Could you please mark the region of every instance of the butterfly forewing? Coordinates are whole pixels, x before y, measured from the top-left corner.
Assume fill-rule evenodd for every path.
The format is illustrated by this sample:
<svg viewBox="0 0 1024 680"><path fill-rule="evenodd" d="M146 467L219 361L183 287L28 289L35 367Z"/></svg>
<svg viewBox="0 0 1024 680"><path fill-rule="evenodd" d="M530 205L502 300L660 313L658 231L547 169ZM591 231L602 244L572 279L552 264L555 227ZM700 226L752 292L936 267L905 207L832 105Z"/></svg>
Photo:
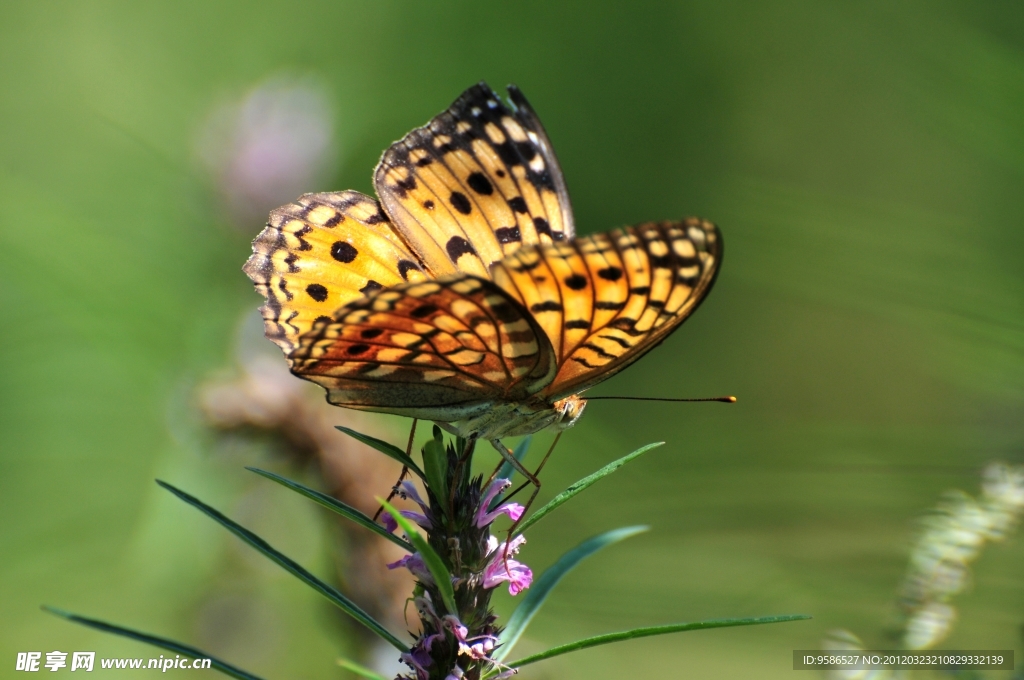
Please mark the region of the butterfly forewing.
<svg viewBox="0 0 1024 680"><path fill-rule="evenodd" d="M650 223L581 238L571 243L522 249L491 268L495 282L531 312L550 340L558 358L559 368L555 379L542 393L550 400L577 393L617 373L658 344L693 312L711 287L722 258L722 241L715 225L695 218L679 222Z"/></svg>
<svg viewBox="0 0 1024 680"><path fill-rule="evenodd" d="M318 318L326 319L341 306L370 292L408 281L418 281L426 278L417 257L411 254L394 231L375 200L357 192L346 191L333 193L307 194L293 203L274 210L266 227L253 243L253 253L243 269L267 301L261 309L265 322L266 335L288 354L297 347L299 337L310 330Z"/></svg>
<svg viewBox="0 0 1024 680"><path fill-rule="evenodd" d="M457 274L440 280L395 286L349 303L337 311L332 320L319 322L302 340L300 348L292 355L294 373L328 388L328 401L338 405L412 415L439 420L452 420L465 410L482 404L525 399L551 382L557 366L549 343L528 313L492 282L471 275Z"/></svg>
<svg viewBox="0 0 1024 680"><path fill-rule="evenodd" d="M490 265L523 246L573 239L574 231L571 208L562 173L542 126L522 94L514 86L509 88L515 111L506 106L485 83L469 88L455 103L425 126L414 130L386 151L375 173L375 187L397 230L436 278L459 270L488 278Z"/></svg>

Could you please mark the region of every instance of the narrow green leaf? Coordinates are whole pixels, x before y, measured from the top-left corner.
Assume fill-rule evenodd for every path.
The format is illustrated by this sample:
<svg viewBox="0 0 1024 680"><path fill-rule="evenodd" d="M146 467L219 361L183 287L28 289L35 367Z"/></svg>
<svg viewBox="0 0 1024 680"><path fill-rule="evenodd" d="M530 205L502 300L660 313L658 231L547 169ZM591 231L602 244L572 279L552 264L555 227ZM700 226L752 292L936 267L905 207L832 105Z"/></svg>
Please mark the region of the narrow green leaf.
<svg viewBox="0 0 1024 680"><path fill-rule="evenodd" d="M43 610L76 623L108 633L125 637L195 659L210 659L212 668L238 680L261 680L261 678L218 659L199 649L174 641L94 619L84 617L59 609L43 605Z"/></svg>
<svg viewBox="0 0 1024 680"><path fill-rule="evenodd" d="M384 537L411 552L414 550L413 546L399 537L389 532L382 526L360 511L328 495L271 472L253 467L246 467L246 469L278 483L351 520L356 523Z"/></svg>
<svg viewBox="0 0 1024 680"><path fill-rule="evenodd" d="M340 658L336 660L338 665L361 677L368 678L371 680L388 680L383 676L350 660Z"/></svg>
<svg viewBox="0 0 1024 680"><path fill-rule="evenodd" d="M434 579L437 585L448 613L458 615L458 609L455 602L451 576L443 560L420 533L413 524L391 505L382 499L378 499L403 530L420 555Z"/></svg>
<svg viewBox="0 0 1024 680"><path fill-rule="evenodd" d="M421 478L425 478L424 472L405 452L391 444L343 426L334 426L340 431L400 462L414 472Z"/></svg>
<svg viewBox="0 0 1024 680"><path fill-rule="evenodd" d="M507 624L500 637L501 646L493 657L499 661L507 657L528 625L556 584L582 560L603 548L648 530L647 526L632 526L609 531L586 540L566 553L553 565L546 570L531 586L521 602L509 618Z"/></svg>
<svg viewBox="0 0 1024 680"><path fill-rule="evenodd" d="M646 445L623 457L603 467L594 473L576 482L559 494L547 504L535 512L520 525L517 532L521 533L562 504L606 476L614 472L622 466L650 450L661 446L665 442L657 442Z"/></svg>
<svg viewBox="0 0 1024 680"><path fill-rule="evenodd" d="M440 507L447 506L448 492L447 478L448 470L448 457L442 433L439 427L435 425L433 429L433 438L427 442L422 449L422 454L427 485L440 502Z"/></svg>
<svg viewBox="0 0 1024 680"><path fill-rule="evenodd" d="M763 617L734 619L713 620L700 622L672 624L641 628L596 636L550 649L544 652L532 655L511 663L511 667L516 668L567 653L596 646L632 639L684 631L775 623L811 619L809 615L781 615Z"/></svg>
<svg viewBox="0 0 1024 680"><path fill-rule="evenodd" d="M169 491L180 499L198 509L233 533L261 553L304 582L369 629L382 637L402 652L408 651L408 647L379 623L338 590L320 580L301 566L272 547L260 537L231 520L221 513L192 496L161 480L157 480L158 484Z"/></svg>

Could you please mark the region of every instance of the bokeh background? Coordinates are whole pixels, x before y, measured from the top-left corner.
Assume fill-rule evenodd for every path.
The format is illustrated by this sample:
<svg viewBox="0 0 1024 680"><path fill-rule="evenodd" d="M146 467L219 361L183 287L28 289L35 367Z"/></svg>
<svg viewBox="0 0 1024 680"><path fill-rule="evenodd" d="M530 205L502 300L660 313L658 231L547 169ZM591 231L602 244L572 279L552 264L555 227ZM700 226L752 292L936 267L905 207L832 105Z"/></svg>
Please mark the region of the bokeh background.
<svg viewBox="0 0 1024 680"><path fill-rule="evenodd" d="M195 397L202 383L237 366L240 338L259 299L239 269L261 224L266 191L370 190L371 170L385 146L437 113L473 82L518 83L541 115L562 163L581 233L639 221L699 214L720 223L726 242L725 266L707 303L668 342L595 393L651 396L738 395L736 406L594 402L545 470L544 497L647 441L668 441L535 527L522 557L538 571L584 537L625 524L650 523L652 531L591 558L561 584L527 633L527 651L629 626L708 618L787 613L813 614L809 622L674 635L590 650L533 667L527 678L790 677L792 649L818 647L828 630L842 627L883 648L918 520L951 487L977 494L981 468L991 460L1024 463L1024 8L1017 3L612 2L38 2L10 0L0 4L0 363L0 677L12 672L16 651L95 650L99 656L157 656L159 652L71 625L38 609L47 603L193 643L268 678L348 678L333 662L338 655L366 659L365 641L319 597L152 483L166 478L242 521L327 578L346 549L332 523L314 506L242 470L259 463L314 482L309 466L276 459L272 447L224 447L205 428ZM1014 648L1022 659L1024 535L990 546L977 561L947 648ZM286 142L266 150L288 173L239 180L231 161L254 93L285 92L299 118L266 114ZM407 423L381 416L368 425L401 442Z"/></svg>

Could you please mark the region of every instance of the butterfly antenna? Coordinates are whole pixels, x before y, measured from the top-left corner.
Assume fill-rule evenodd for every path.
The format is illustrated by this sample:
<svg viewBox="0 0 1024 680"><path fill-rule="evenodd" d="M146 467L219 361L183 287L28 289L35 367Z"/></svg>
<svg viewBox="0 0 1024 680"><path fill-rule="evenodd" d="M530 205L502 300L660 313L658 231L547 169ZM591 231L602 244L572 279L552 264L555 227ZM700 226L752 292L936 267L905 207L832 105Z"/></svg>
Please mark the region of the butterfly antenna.
<svg viewBox="0 0 1024 680"><path fill-rule="evenodd" d="M667 402L711 402L736 403L738 399L734 396L730 396L707 398L671 398L649 397L621 396L597 396L593 397L586 397L586 401L603 400L625 400L644 401Z"/></svg>
<svg viewBox="0 0 1024 680"><path fill-rule="evenodd" d="M398 494L400 486L409 472L409 468L403 465L401 473L397 481L393 486L387 499L388 503ZM418 420L414 417L413 420L407 445L406 456L411 458L411 452ZM382 504L378 509L372 519L376 522L384 509Z"/></svg>

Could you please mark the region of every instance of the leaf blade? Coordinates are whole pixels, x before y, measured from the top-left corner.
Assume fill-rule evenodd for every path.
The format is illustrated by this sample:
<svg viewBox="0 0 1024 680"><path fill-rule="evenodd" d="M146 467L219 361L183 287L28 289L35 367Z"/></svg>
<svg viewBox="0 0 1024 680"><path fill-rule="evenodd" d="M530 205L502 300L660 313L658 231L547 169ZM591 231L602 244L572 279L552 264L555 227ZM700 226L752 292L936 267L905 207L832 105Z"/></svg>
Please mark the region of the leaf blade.
<svg viewBox="0 0 1024 680"><path fill-rule="evenodd" d="M646 445L606 465L590 475L579 480L559 494L544 506L535 512L521 524L516 532L520 534L552 511L604 477L619 469L624 465L650 450L661 446L666 442L654 442Z"/></svg>
<svg viewBox="0 0 1024 680"><path fill-rule="evenodd" d="M338 590L317 578L303 567L269 545L266 541L191 495L161 480L156 480L158 484L188 504L193 506L224 527L268 558L311 587L359 622L403 652L407 652L409 648L373 618Z"/></svg>
<svg viewBox="0 0 1024 680"><path fill-rule="evenodd" d="M305 486L299 483L269 471L254 467L246 467L246 469L264 477L296 492L332 511L384 537L410 552L414 550L413 546L399 537L389 532L371 518L354 508L328 495Z"/></svg>
<svg viewBox="0 0 1024 680"><path fill-rule="evenodd" d="M454 592L451 582L451 575L440 556L407 518L385 500L378 499L385 509L399 525L406 534L423 559L428 569L436 582L444 603L449 613L458 616L458 610L454 598Z"/></svg>
<svg viewBox="0 0 1024 680"><path fill-rule="evenodd" d="M259 677L218 659L199 649L165 638L71 613L60 609L43 605L42 610L81 625L99 630L107 633L124 637L193 658L211 659L211 668L239 680L263 680Z"/></svg>
<svg viewBox="0 0 1024 680"><path fill-rule="evenodd" d="M596 636L559 646L540 653L529 656L511 663L511 667L516 668L574 651L625 640L692 630L767 624L811 619L810 615L779 615L774 616L733 619L725 619L639 628Z"/></svg>
<svg viewBox="0 0 1024 680"><path fill-rule="evenodd" d="M401 463L417 474L421 479L426 478L423 470L403 451L397 447L387 442L358 432L349 428L342 426L335 426L336 429L371 447Z"/></svg>
<svg viewBox="0 0 1024 680"><path fill-rule="evenodd" d="M564 554L533 583L522 601L512 613L500 637L501 646L493 657L500 662L510 653L518 640L551 591L559 581L584 559L603 548L650 529L645 526L632 526L609 531L586 540Z"/></svg>

